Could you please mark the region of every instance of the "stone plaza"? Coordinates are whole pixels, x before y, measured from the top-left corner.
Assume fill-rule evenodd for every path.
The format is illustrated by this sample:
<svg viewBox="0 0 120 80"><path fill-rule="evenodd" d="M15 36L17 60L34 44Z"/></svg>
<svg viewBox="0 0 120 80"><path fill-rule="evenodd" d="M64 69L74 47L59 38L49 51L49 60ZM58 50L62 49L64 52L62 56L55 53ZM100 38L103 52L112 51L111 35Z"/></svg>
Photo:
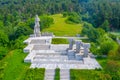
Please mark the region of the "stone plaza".
<svg viewBox="0 0 120 80"><path fill-rule="evenodd" d="M90 51L90 43L85 43L80 40L81 37L57 37L51 33L41 33L40 30L40 26L39 22L40 20L38 16L36 14L34 30L34 34L30 35L30 37L26 40L23 42L29 45L28 46L24 48L24 52L27 53L28 53L28 55L24 60L24 62L28 63L32 63L31 64L30 68L45 68L45 80L54 80L55 70L57 68L61 69L60 70L60 80L70 80L70 69L92 69L101 68L101 67L94 57L94 56ZM64 38L68 39L69 43L70 44L51 44L53 38Z"/></svg>

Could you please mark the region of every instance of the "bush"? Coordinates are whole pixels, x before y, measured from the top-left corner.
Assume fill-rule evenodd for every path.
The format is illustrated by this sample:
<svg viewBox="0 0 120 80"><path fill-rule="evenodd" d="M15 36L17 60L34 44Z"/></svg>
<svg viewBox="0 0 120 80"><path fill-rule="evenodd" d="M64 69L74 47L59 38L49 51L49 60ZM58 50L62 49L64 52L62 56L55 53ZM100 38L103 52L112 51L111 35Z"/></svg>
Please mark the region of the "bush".
<svg viewBox="0 0 120 80"><path fill-rule="evenodd" d="M40 19L41 19L40 23L41 27L40 26L41 30L42 30L46 28L50 27L51 23L52 25L54 21L53 18L46 16L41 16Z"/></svg>
<svg viewBox="0 0 120 80"><path fill-rule="evenodd" d="M113 41L105 41L101 43L100 46L100 50L101 54L107 55L111 50L115 50L117 48L117 44Z"/></svg>
<svg viewBox="0 0 120 80"><path fill-rule="evenodd" d="M113 34L110 33L108 34L110 38L112 38L115 42L117 37L117 36Z"/></svg>
<svg viewBox="0 0 120 80"><path fill-rule="evenodd" d="M100 53L99 49L100 49L98 45L92 42L91 45L90 50L93 54L100 55Z"/></svg>
<svg viewBox="0 0 120 80"><path fill-rule="evenodd" d="M66 12L61 13L63 14L63 17L67 17L68 15L68 13Z"/></svg>
<svg viewBox="0 0 120 80"><path fill-rule="evenodd" d="M68 12L68 17L66 21L66 23L70 24L75 23L77 24L81 22L81 18L77 13L73 12L69 13Z"/></svg>
<svg viewBox="0 0 120 80"><path fill-rule="evenodd" d="M27 38L29 37L25 36L20 36L19 38L15 40L13 44L15 45L11 47L14 47L12 48L18 49L22 49L27 45L23 45L23 41Z"/></svg>
<svg viewBox="0 0 120 80"><path fill-rule="evenodd" d="M95 29L92 25L88 23L84 23L84 26L81 33L83 34L81 35L87 35L87 37L88 37L90 41L94 42L98 41L97 40L100 36L99 31Z"/></svg>

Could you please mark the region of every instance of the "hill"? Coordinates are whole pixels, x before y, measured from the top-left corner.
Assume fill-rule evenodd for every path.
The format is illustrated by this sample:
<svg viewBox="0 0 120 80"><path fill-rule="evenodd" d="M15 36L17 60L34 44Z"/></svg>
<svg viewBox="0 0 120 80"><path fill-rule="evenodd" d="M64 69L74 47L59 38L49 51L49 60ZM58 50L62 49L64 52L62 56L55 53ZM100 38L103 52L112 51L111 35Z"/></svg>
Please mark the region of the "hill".
<svg viewBox="0 0 120 80"><path fill-rule="evenodd" d="M52 32L57 36L74 36L79 33L81 32L83 24L68 24L64 21L68 18L66 16L65 18L61 15L63 14L57 14L49 16L52 17L54 20L54 24L53 24L48 28L44 29L43 32Z"/></svg>

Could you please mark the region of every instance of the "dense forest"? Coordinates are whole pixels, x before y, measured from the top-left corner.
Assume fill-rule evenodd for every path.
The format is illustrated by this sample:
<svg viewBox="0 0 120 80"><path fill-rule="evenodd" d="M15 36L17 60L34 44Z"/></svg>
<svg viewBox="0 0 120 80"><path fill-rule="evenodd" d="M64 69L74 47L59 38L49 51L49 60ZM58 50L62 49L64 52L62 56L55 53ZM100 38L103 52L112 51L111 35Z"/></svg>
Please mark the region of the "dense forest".
<svg viewBox="0 0 120 80"><path fill-rule="evenodd" d="M98 27L107 19L110 24L110 30L114 30L120 29L120 11L120 4L119 0L28 0L30 1L24 0L0 0L0 20L3 21L5 26L9 25L9 23L13 23L15 24L20 21L25 21L30 18L36 15L36 14L40 15L45 14L52 14L64 12L76 12L80 15L84 15L82 17L82 19L91 23L96 27Z"/></svg>
<svg viewBox="0 0 120 80"><path fill-rule="evenodd" d="M15 50L15 53L19 54L18 52L22 53L22 49L26 46L22 44L24 39L25 40L31 33L33 33L34 22L34 18L36 14L38 14L41 20L41 30L47 28L52 24L54 24L54 19L48 16L60 13L63 14L63 17L67 17L66 22L66 23L71 24L83 24L83 28L81 32L80 31L80 35L85 36L87 36L90 40L86 42L91 42L91 49L92 53L98 56L98 60L106 56L107 54L107 58L106 65L104 65L104 71L101 71L101 74L99 74L100 80L119 80L120 78L120 63L117 61L120 61L120 47L117 42L116 39L117 37L120 38L120 36L111 34L111 32L119 32L120 30L120 0L0 0L0 62L2 62L2 68L0 64L0 72L1 74L4 69L3 64L8 65L2 61L7 54L13 50ZM4 75L0 75L0 79L2 79ZM14 49L19 49L21 50L16 50ZM20 58L23 59L23 58L24 57ZM28 72L30 71L29 69Z"/></svg>

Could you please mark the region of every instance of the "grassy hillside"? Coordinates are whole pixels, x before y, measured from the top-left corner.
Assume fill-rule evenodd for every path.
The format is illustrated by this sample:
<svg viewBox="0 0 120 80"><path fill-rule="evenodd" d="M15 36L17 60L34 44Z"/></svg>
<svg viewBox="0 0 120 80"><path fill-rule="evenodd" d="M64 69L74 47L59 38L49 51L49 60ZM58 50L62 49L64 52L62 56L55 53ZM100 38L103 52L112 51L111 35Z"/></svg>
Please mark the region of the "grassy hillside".
<svg viewBox="0 0 120 80"><path fill-rule="evenodd" d="M29 64L24 63L23 61L25 57L27 54L23 53L22 50L18 49L12 51L2 60L4 61L1 61L6 63L6 66L4 72L4 76L3 80L22 80L25 75L25 74L27 70L28 68L29 70Z"/></svg>
<svg viewBox="0 0 120 80"><path fill-rule="evenodd" d="M54 24L53 24L48 28L44 29L43 32L47 32L45 31L49 32L53 32L56 36L74 36L79 33L81 32L82 28L82 24L68 24L64 21L67 19L63 17L62 14L57 14L49 16L52 17L54 20Z"/></svg>

